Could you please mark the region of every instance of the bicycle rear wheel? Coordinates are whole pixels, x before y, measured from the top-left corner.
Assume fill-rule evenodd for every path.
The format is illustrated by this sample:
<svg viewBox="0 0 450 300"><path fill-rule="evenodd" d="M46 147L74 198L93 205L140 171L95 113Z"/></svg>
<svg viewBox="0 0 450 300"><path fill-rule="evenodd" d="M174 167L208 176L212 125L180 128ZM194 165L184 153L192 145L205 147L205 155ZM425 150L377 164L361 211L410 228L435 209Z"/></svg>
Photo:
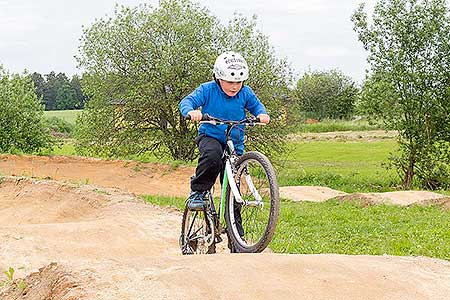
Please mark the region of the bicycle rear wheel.
<svg viewBox="0 0 450 300"><path fill-rule="evenodd" d="M181 250L183 255L196 254L211 254L216 252L214 226L213 219L208 211L193 211L188 209L187 204L183 214L181 233L179 241Z"/></svg>
<svg viewBox="0 0 450 300"><path fill-rule="evenodd" d="M274 234L278 218L280 201L279 198L279 190L274 169L267 157L258 152L247 152L236 161L236 169L235 180L242 198L246 203L238 203L235 199L229 186L227 188L225 213L225 217L227 224L227 232L230 239L236 252L255 253L263 251L271 241Z"/></svg>

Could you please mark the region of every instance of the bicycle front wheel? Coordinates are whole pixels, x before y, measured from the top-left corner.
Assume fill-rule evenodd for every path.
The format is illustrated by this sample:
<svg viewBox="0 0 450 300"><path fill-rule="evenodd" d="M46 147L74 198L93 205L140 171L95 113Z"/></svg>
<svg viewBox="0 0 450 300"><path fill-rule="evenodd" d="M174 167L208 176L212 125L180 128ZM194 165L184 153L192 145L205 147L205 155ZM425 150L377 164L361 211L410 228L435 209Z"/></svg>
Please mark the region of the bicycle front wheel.
<svg viewBox="0 0 450 300"><path fill-rule="evenodd" d="M251 253L255 253L263 251L271 241L274 234L278 218L280 201L279 198L279 190L274 169L267 157L256 151L246 153L237 160L236 165L235 181L244 203L238 203L235 198L229 186L227 187L225 217L227 224L227 228L228 238L231 239L235 252Z"/></svg>
<svg viewBox="0 0 450 300"><path fill-rule="evenodd" d="M215 241L215 236L213 219L209 212L205 210L199 211L192 211L188 209L187 204L183 214L181 233L179 243L183 255L196 254L212 254L216 252Z"/></svg>

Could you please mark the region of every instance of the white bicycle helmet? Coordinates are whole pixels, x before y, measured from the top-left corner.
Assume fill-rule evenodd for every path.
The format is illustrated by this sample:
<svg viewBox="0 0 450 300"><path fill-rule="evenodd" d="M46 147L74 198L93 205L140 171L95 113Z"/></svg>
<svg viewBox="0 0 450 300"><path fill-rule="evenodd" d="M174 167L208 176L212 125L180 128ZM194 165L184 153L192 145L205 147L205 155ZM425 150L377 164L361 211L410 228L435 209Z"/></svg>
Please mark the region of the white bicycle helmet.
<svg viewBox="0 0 450 300"><path fill-rule="evenodd" d="M243 57L238 53L229 51L221 54L217 57L215 62L213 71L216 79L220 79L232 82L236 82L245 81L249 75L249 71L247 63Z"/></svg>

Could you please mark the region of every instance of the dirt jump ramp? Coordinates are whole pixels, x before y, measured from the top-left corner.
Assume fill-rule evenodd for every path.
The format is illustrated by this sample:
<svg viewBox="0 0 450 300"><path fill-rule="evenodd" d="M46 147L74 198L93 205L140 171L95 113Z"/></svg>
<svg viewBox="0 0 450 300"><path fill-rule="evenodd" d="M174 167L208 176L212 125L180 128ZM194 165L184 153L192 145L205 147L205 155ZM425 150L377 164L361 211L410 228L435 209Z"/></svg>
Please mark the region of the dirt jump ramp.
<svg viewBox="0 0 450 300"><path fill-rule="evenodd" d="M450 262L423 257L323 255L295 255L267 253L251 255L222 253L214 255L194 256L182 256L177 248L181 215L176 209L162 208L147 204L132 194L116 189L82 185L65 184L49 180L35 180L4 176L0 185L0 271L13 267L16 271L15 280L0 288L0 299L225 299L387 299L391 300L440 299L450 299Z"/></svg>

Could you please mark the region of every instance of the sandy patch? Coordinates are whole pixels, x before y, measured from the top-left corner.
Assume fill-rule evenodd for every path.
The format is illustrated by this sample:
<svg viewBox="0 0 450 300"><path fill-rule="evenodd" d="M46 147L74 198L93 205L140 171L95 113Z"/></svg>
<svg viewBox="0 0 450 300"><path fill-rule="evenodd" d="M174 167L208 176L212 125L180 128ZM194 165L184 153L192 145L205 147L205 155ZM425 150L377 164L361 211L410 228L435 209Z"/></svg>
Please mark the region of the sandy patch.
<svg viewBox="0 0 450 300"><path fill-rule="evenodd" d="M280 187L280 197L282 198L289 199L295 201L305 201L322 202L335 197L348 194L347 193L332 189L327 187L315 186L287 186L283 187Z"/></svg>
<svg viewBox="0 0 450 300"><path fill-rule="evenodd" d="M440 201L437 200L446 198L445 195L427 191L402 191L378 193L358 193L348 194L344 192L325 187L317 186L289 186L285 187L280 187L280 194L281 198L289 199L295 201L302 201L323 202L335 198L342 201L358 201L366 205L383 204L389 204L394 205L407 206L415 203L424 205L429 204L431 205L438 204L445 206L448 201L444 200Z"/></svg>
<svg viewBox="0 0 450 300"><path fill-rule="evenodd" d="M288 136L291 141L363 141L370 142L396 138L398 134L394 131L374 130L369 131L341 131L331 132L315 133L311 133L291 134Z"/></svg>
<svg viewBox="0 0 450 300"><path fill-rule="evenodd" d="M434 205L442 207L443 209L450 210L450 197L446 196L448 197L438 198L436 199L422 200L418 202L417 203L417 204L422 205Z"/></svg>
<svg viewBox="0 0 450 300"><path fill-rule="evenodd" d="M184 166L174 168L167 164L142 163L133 161L107 160L79 157L60 157L0 155L0 174L44 178L84 185L93 185L119 189L137 194L143 194L184 197L188 196L190 177L195 173L195 168ZM351 195L327 187L313 186L291 186L287 187L280 187L280 197L298 201L312 201L319 202L338 197L346 199L364 198L366 202L406 205L438 199L445 196L436 193L425 191L405 191L381 193L359 193ZM54 191L48 192L43 188L42 192L48 194L48 199L59 198ZM216 195L220 193L220 186L217 182L215 189ZM29 200L29 205L27 210L33 211L35 208ZM90 208L85 205L79 208L88 212ZM64 205L70 205L71 201L66 201ZM9 218L14 215L7 214Z"/></svg>
<svg viewBox="0 0 450 300"><path fill-rule="evenodd" d="M425 191L397 191L395 192L373 193L358 193L343 195L336 197L339 201L358 201L366 205L385 204L404 206L413 205L413 204L428 205L426 204L432 205L436 204L440 199L445 199L446 197L441 194ZM441 205L445 205L445 203Z"/></svg>
<svg viewBox="0 0 450 300"><path fill-rule="evenodd" d="M0 185L0 215L4 216L0 221L0 271L14 266L18 277L24 277L28 287L22 291L10 286L0 290L1 299L223 299L346 299L385 300L446 299L450 292L450 262L441 260L419 257L366 256L328 255L285 255L266 253L254 255L224 254L197 256L181 256L178 247L178 240L181 218L180 212L149 205L127 193L112 189L62 184L52 181L21 180L6 177ZM25 208L32 204L36 213ZM49 198L48 192L58 195Z"/></svg>
<svg viewBox="0 0 450 300"><path fill-rule="evenodd" d="M426 191L398 191L394 192L374 193L363 193L370 197L374 197L375 202L390 204L405 206L415 203L443 198L445 197L444 195L432 192Z"/></svg>
<svg viewBox="0 0 450 300"><path fill-rule="evenodd" d="M78 278L56 263L52 263L47 266L41 268L36 272L34 272L23 279L18 279L10 284L8 284L0 294L0 299L15 300L23 299L32 300L45 300L49 299L68 300L87 299L87 296L84 291L84 288Z"/></svg>
<svg viewBox="0 0 450 300"><path fill-rule="evenodd" d="M119 188L124 191L133 192L139 194L146 194L185 197L190 192L189 180L196 170L192 167L182 166L175 168L167 164L143 163L134 161L106 160L92 158L78 157L50 156L28 156L0 155L0 174L16 176L21 176L51 179L59 181L65 181L81 185L88 184L113 188Z"/></svg>

